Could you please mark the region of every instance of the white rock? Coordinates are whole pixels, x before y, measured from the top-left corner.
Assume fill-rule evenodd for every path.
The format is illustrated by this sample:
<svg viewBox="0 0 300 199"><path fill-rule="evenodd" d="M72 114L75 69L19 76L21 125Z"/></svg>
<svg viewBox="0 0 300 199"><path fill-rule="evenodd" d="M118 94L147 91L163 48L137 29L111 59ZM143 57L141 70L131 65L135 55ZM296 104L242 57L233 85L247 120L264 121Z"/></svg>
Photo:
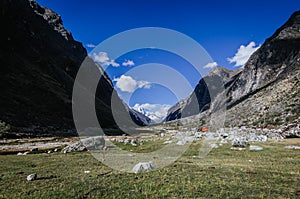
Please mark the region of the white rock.
<svg viewBox="0 0 300 199"><path fill-rule="evenodd" d="M104 136L93 136L95 137L84 138L86 139L81 139L81 140L62 149L62 152L65 153L76 151L84 151L88 149L89 150L102 150L105 146L105 141L103 137Z"/></svg>
<svg viewBox="0 0 300 199"><path fill-rule="evenodd" d="M20 152L16 155L19 156L23 155L24 154Z"/></svg>
<svg viewBox="0 0 300 199"><path fill-rule="evenodd" d="M139 163L136 165L134 167L132 171L135 173L138 173L148 171L154 170L155 167L154 166L153 162L149 161L151 162L143 162Z"/></svg>
<svg viewBox="0 0 300 199"><path fill-rule="evenodd" d="M225 139L223 139L219 142L222 144L227 144L229 142Z"/></svg>
<svg viewBox="0 0 300 199"><path fill-rule="evenodd" d="M230 148L231 150L242 151L247 149L245 148L233 147Z"/></svg>
<svg viewBox="0 0 300 199"><path fill-rule="evenodd" d="M130 139L124 139L124 143L126 146L129 142L130 144Z"/></svg>
<svg viewBox="0 0 300 199"><path fill-rule="evenodd" d="M234 138L232 141L232 146L235 147L246 147L248 144L248 142L246 138Z"/></svg>
<svg viewBox="0 0 300 199"><path fill-rule="evenodd" d="M37 176L37 175L38 174L34 173L27 176L27 181L31 181L36 180Z"/></svg>
<svg viewBox="0 0 300 199"><path fill-rule="evenodd" d="M197 132L194 134L195 138L199 138L199 139L203 137L205 135L201 132Z"/></svg>
<svg viewBox="0 0 300 199"><path fill-rule="evenodd" d="M181 140L179 141L175 144L180 145L182 146L186 144L186 141L185 140Z"/></svg>
<svg viewBox="0 0 300 199"><path fill-rule="evenodd" d="M251 144L249 149L252 151L259 151L263 150L263 147L252 145Z"/></svg>
<svg viewBox="0 0 300 199"><path fill-rule="evenodd" d="M261 136L257 136L257 140L255 141L262 142L266 142L268 139L268 137L263 135L259 135Z"/></svg>
<svg viewBox="0 0 300 199"><path fill-rule="evenodd" d="M87 170L83 172L86 174L88 174L92 171Z"/></svg>
<svg viewBox="0 0 300 199"><path fill-rule="evenodd" d="M299 150L300 148L300 146L286 146L283 148L290 149L295 149Z"/></svg>
<svg viewBox="0 0 300 199"><path fill-rule="evenodd" d="M166 141L162 144L171 144L172 142L170 139L169 141Z"/></svg>
<svg viewBox="0 0 300 199"><path fill-rule="evenodd" d="M130 143L131 143L132 146L137 146L137 140L136 139L132 139Z"/></svg>
<svg viewBox="0 0 300 199"><path fill-rule="evenodd" d="M219 134L210 132L206 133L205 134L205 140L210 141L214 141L219 139Z"/></svg>
<svg viewBox="0 0 300 199"><path fill-rule="evenodd" d="M213 148L219 148L219 145L215 143L210 143L210 146Z"/></svg>

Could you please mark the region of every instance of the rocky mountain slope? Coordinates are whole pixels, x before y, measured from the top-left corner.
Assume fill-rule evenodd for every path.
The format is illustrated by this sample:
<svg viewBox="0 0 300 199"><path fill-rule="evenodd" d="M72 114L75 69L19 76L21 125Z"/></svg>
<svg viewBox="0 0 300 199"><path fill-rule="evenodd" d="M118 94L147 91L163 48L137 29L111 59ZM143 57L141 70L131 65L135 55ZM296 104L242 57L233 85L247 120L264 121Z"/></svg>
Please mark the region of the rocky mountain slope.
<svg viewBox="0 0 300 199"><path fill-rule="evenodd" d="M170 109L167 119L169 121L183 117L182 115L173 113L181 113L192 103L201 105L206 104L206 109L199 109L194 115L206 110L208 107L213 107L215 101L223 101L228 108L226 119L226 125L260 125L265 124L277 125L290 122L299 117L299 109L300 105L299 92L300 44L300 11L294 13L286 23L280 28L253 54L245 65L243 71L227 72L224 68L222 73L217 73L213 71L206 77L200 81L196 88L190 97L182 103L176 105ZM210 101L207 97L208 93L205 92L205 84L210 85L209 78L212 74L216 74L223 80L225 89L224 92L226 99L217 99ZM197 96L198 98L192 97Z"/></svg>
<svg viewBox="0 0 300 199"><path fill-rule="evenodd" d="M87 53L82 44L74 40L71 33L63 27L61 17L51 10L38 5L34 0L2 0L0 3L0 20L3 28L0 40L0 92L0 120L11 125L13 131L29 131L33 132L44 131L66 131L74 128L72 113L72 91L75 77L83 61L87 58ZM114 90L111 81L104 71L98 86L96 96L96 105L97 114L101 127L106 128L117 128L111 112L111 96ZM123 105L119 97L116 101L123 106L120 111L128 113L129 111L136 124L144 125L148 119ZM91 67L101 69L101 67L96 65L91 59L90 61ZM127 124L134 125L130 120Z"/></svg>
<svg viewBox="0 0 300 199"><path fill-rule="evenodd" d="M225 68L219 66L216 67L203 78L199 82L191 95L186 99L179 102L169 109L166 119L166 121L170 121L191 116L208 110L212 101L216 98L219 91L218 89L214 91L213 89L220 87L224 88L225 87L236 79L238 74L240 73L240 70L234 71L229 70Z"/></svg>

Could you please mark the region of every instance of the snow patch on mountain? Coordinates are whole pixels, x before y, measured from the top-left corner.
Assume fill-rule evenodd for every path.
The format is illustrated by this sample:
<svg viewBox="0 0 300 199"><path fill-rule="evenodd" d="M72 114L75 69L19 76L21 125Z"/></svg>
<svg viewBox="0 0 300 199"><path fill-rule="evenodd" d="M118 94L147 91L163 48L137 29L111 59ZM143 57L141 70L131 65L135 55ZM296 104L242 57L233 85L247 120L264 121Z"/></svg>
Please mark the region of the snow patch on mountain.
<svg viewBox="0 0 300 199"><path fill-rule="evenodd" d="M136 104L131 108L139 112L148 117L152 120L152 123L158 123L162 122L167 115L167 113L171 105L163 104L152 104L147 103L143 104Z"/></svg>

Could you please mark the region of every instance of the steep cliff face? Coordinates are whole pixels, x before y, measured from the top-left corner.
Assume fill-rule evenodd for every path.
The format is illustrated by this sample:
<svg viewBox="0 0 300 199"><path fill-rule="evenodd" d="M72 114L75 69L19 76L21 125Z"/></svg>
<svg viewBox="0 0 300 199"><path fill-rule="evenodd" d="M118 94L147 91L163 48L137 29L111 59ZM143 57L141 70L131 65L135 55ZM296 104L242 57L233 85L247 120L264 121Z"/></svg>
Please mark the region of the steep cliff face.
<svg viewBox="0 0 300 199"><path fill-rule="evenodd" d="M0 20L3 28L0 43L0 93L0 120L9 124L17 131L50 131L74 129L72 113L72 91L75 78L80 66L87 56L87 53L82 44L74 40L70 32L63 28L61 17L49 9L39 6L34 0L2 0L0 3ZM111 81L104 72L97 88L96 101L96 108L98 117L101 127L106 128L116 127L111 111L111 95L114 90ZM101 71L101 67L96 65L91 59L90 64ZM122 107L125 112L127 107Z"/></svg>
<svg viewBox="0 0 300 199"><path fill-rule="evenodd" d="M281 28L277 30L273 36L266 40L266 41L250 58L246 64L243 71L238 79L229 91L228 95L231 96L233 101L238 99L243 96L265 86L274 81L275 81L288 72L297 68L300 64L300 12L295 12L291 17Z"/></svg>
<svg viewBox="0 0 300 199"><path fill-rule="evenodd" d="M227 124L234 125L278 125L291 122L299 117L300 109L300 86L299 82L300 68L300 11L296 11L284 25L280 28L250 57L238 79L230 86L227 92L229 109L227 113Z"/></svg>
<svg viewBox="0 0 300 199"><path fill-rule="evenodd" d="M170 110L166 120L169 121L180 118L201 113L210 107L215 108L216 102L222 102L228 107L227 118L227 124L234 125L257 125L265 123L277 124L288 122L296 118L299 113L300 102L299 95L300 42L300 11L293 13L290 19L269 38L265 42L250 58L243 69L231 72L224 69L216 68L200 81L193 93L189 98L175 105ZM216 76L222 79L224 83L224 89L215 99L209 100L206 85L211 84L211 76ZM197 104L204 109L199 109L185 116L181 114L190 104ZM219 99L221 95L226 99Z"/></svg>
<svg viewBox="0 0 300 199"><path fill-rule="evenodd" d="M217 97L218 93L225 89L225 87L228 83L230 84L236 77L239 71L231 71L222 67L216 67L203 78L200 81L190 96L186 99L181 101L169 109L166 119L166 121L169 121L178 119L191 116L205 111L209 109L213 100Z"/></svg>

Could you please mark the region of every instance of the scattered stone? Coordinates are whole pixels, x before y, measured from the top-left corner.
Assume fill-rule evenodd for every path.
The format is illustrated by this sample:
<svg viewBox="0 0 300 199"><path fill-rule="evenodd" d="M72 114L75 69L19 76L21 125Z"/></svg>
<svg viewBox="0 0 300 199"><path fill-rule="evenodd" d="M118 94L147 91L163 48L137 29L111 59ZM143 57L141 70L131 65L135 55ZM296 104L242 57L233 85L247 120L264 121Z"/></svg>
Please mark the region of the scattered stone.
<svg viewBox="0 0 300 199"><path fill-rule="evenodd" d="M102 150L105 146L105 141L103 137L101 136L95 136L97 137L92 137L83 139L62 149L62 152L65 153L76 151L80 151L91 150Z"/></svg>
<svg viewBox="0 0 300 199"><path fill-rule="evenodd" d="M201 139L205 134L203 132L195 132L194 136L196 137L194 138Z"/></svg>
<svg viewBox="0 0 300 199"><path fill-rule="evenodd" d="M283 148L290 149L294 149L299 150L300 148L300 146L286 146Z"/></svg>
<svg viewBox="0 0 300 199"><path fill-rule="evenodd" d="M248 140L244 138L234 138L232 141L232 146L235 147L246 147L248 144Z"/></svg>
<svg viewBox="0 0 300 199"><path fill-rule="evenodd" d="M25 153L20 152L16 155L19 156L26 155L30 153L28 152L23 152Z"/></svg>
<svg viewBox="0 0 300 199"><path fill-rule="evenodd" d="M130 140L131 139L124 139L124 143L125 145L129 144Z"/></svg>
<svg viewBox="0 0 300 199"><path fill-rule="evenodd" d="M131 145L133 146L137 146L137 139L131 139Z"/></svg>
<svg viewBox="0 0 300 199"><path fill-rule="evenodd" d="M92 171L87 170L83 172L86 174L88 174Z"/></svg>
<svg viewBox="0 0 300 199"><path fill-rule="evenodd" d="M229 142L225 139L223 139L219 142L222 144L227 144Z"/></svg>
<svg viewBox="0 0 300 199"><path fill-rule="evenodd" d="M89 150L102 150L105 146L105 141L103 137L104 136L94 136L96 137L84 138L86 139L81 139L82 144Z"/></svg>
<svg viewBox="0 0 300 199"><path fill-rule="evenodd" d="M241 151L246 150L246 148L234 147L229 148L232 150Z"/></svg>
<svg viewBox="0 0 300 199"><path fill-rule="evenodd" d="M38 148L33 148L29 151L34 152L38 151Z"/></svg>
<svg viewBox="0 0 300 199"><path fill-rule="evenodd" d="M249 145L251 146L249 147L250 151L259 151L263 150L263 147L253 145Z"/></svg>
<svg viewBox="0 0 300 199"><path fill-rule="evenodd" d="M186 141L185 140L181 140L179 141L175 144L182 146L186 144Z"/></svg>
<svg viewBox="0 0 300 199"><path fill-rule="evenodd" d="M229 134L228 136L228 133L225 133L221 134L221 137L224 139L228 138Z"/></svg>
<svg viewBox="0 0 300 199"><path fill-rule="evenodd" d="M154 166L153 162L149 161L151 162L145 162L139 163L136 165L134 167L132 171L135 173L137 173L149 171L154 170L155 167Z"/></svg>
<svg viewBox="0 0 300 199"><path fill-rule="evenodd" d="M37 175L38 174L34 173L27 176L27 181L32 181L37 179Z"/></svg>
<svg viewBox="0 0 300 199"><path fill-rule="evenodd" d="M210 143L211 148L219 148L219 145L215 143Z"/></svg>
<svg viewBox="0 0 300 199"><path fill-rule="evenodd" d="M205 140L210 141L214 141L219 139L220 138L219 134L210 132L208 133L206 133L205 136Z"/></svg>
<svg viewBox="0 0 300 199"><path fill-rule="evenodd" d="M55 150L54 148L54 152L58 152L58 151L57 147Z"/></svg>
<svg viewBox="0 0 300 199"><path fill-rule="evenodd" d="M88 149L79 141L80 142L77 142L68 146L64 148L63 148L61 152L66 153L77 151L84 151Z"/></svg>

